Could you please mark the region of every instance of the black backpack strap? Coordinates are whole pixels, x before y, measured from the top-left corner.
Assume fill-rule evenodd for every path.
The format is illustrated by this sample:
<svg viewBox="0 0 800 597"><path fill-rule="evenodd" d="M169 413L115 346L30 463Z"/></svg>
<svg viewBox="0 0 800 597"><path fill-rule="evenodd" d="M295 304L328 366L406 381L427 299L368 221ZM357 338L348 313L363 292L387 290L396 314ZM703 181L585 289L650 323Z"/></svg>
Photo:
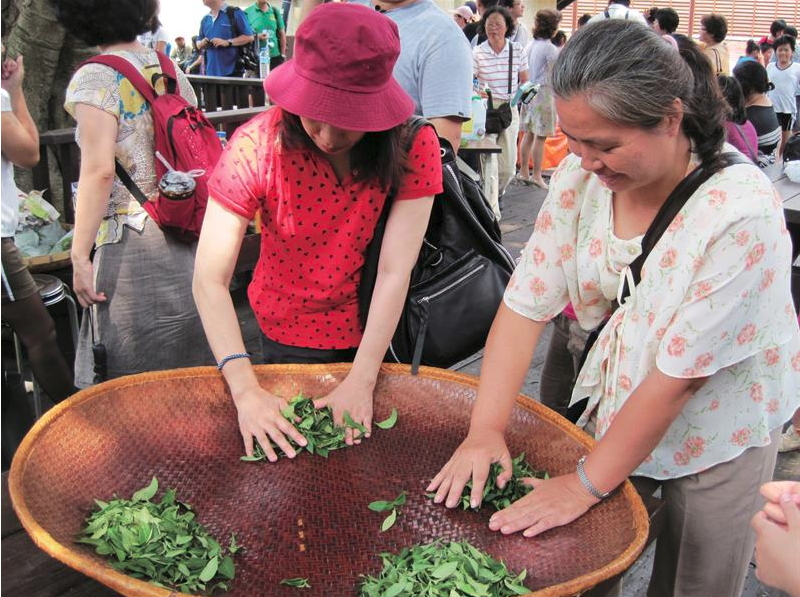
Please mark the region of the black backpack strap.
<svg viewBox="0 0 800 597"><path fill-rule="evenodd" d="M509 48L509 57L508 80L508 84L509 104L511 101L511 94L512 74L513 52L513 42L510 40L508 40Z"/></svg>
<svg viewBox="0 0 800 597"><path fill-rule="evenodd" d="M232 38L239 37L240 34L237 22L236 21L236 11L242 10L240 8L233 6L227 6L225 11L230 23L232 31Z"/></svg>
<svg viewBox="0 0 800 597"><path fill-rule="evenodd" d="M128 190L139 203L143 206L149 201L143 192L130 176L118 159L115 159L115 171L117 176Z"/></svg>
<svg viewBox="0 0 800 597"><path fill-rule="evenodd" d="M642 253L631 263L630 268L635 285L641 281L641 270L645 261L650 253L681 209L698 188L715 174L726 167L736 164L754 164L738 152L722 153L719 165L715 168L708 168L700 165L680 182L670 194L665 202L661 207L645 234L642 241ZM631 293L626 280L622 295L623 299Z"/></svg>

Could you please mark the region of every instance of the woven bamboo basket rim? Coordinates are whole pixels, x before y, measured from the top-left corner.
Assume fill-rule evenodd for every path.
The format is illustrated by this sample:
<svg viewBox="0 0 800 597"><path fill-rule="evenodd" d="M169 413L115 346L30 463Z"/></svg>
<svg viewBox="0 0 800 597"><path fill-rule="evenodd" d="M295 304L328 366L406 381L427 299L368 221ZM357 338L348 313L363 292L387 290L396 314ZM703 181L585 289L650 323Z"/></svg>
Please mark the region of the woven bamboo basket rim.
<svg viewBox="0 0 800 597"><path fill-rule="evenodd" d="M8 486L13 507L21 523L37 547L68 566L127 596L136 597L175 597L186 594L158 587L148 582L136 579L117 571L108 565L103 566L56 540L36 521L26 505L23 495L23 479L28 461L36 448L37 440L56 421L72 408L116 388L127 388L162 380L200 378L217 378L221 376L216 367L196 367L144 373L118 378L82 390L44 414L25 437L16 452L9 471ZM530 592L532 597L561 597L567 595L578 595L604 581L625 571L637 558L645 546L649 529L649 518L640 497L630 482L626 480L618 490L631 507L634 538L625 550L606 565L568 581ZM571 438L590 449L596 444L591 437L546 407L524 394L519 394L516 400L518 406L535 414L539 418L556 426ZM260 372L312 375L319 374L345 373L353 366L348 363L315 365L255 365L256 375ZM479 378L472 375L441 369L422 366L418 375L422 378L456 383L477 390ZM392 375L408 375L410 366L399 364L383 364L380 372Z"/></svg>
<svg viewBox="0 0 800 597"><path fill-rule="evenodd" d="M69 266L71 262L70 250L29 257L23 256L21 258L22 262L29 268L32 273L42 273L65 268ZM72 224L62 224L62 228L67 232L73 228Z"/></svg>

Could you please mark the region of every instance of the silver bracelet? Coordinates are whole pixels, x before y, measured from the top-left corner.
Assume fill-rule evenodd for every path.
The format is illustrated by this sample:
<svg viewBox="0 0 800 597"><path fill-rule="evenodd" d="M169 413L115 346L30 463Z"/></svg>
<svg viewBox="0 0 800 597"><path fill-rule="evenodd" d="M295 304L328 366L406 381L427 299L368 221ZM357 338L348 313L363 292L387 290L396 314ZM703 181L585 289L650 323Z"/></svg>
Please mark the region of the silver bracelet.
<svg viewBox="0 0 800 597"><path fill-rule="evenodd" d="M220 361L217 365L218 370L221 371L227 362L237 359L244 358L251 358L251 354L246 352L242 353L237 353L231 354L227 356L220 360Z"/></svg>
<svg viewBox="0 0 800 597"><path fill-rule="evenodd" d="M578 460L576 470L579 479L584 488L594 497L600 500L602 500L610 496L612 492L610 491L603 493L598 490L591 482L586 475L584 468L584 464L587 457L584 455Z"/></svg>

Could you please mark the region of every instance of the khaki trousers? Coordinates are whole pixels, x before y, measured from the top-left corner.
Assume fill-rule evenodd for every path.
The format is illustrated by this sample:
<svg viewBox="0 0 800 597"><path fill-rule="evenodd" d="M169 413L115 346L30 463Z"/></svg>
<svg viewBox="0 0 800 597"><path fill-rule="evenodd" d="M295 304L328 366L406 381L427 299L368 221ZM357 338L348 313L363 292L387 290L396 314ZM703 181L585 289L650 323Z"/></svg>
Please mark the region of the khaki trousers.
<svg viewBox="0 0 800 597"><path fill-rule="evenodd" d="M512 109L512 121L507 129L498 134L487 135L487 137L501 147L501 154L481 155L481 164L484 181L484 193L498 221L501 217L499 199L504 193L506 188L515 175L517 154L517 140L519 129L519 111L516 107Z"/></svg>
<svg viewBox="0 0 800 597"><path fill-rule="evenodd" d="M659 480L643 477L629 478L641 495L652 495L660 485L666 511L664 529L657 538L653 569L646 597L740 597L754 551L755 535L748 523L765 502L758 492L761 485L773 479L781 432L779 427L771 433L769 446L750 448L734 459L697 474L670 480ZM594 437L595 416L583 429ZM615 597L622 594L621 582L608 596Z"/></svg>

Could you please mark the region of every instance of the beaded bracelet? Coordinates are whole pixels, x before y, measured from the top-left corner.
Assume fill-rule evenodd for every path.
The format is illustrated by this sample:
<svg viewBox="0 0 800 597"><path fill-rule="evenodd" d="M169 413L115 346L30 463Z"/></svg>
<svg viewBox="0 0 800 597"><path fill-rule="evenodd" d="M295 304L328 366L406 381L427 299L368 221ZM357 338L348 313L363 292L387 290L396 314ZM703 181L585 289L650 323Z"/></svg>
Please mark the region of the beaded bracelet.
<svg viewBox="0 0 800 597"><path fill-rule="evenodd" d="M252 354L245 352L243 353L237 353L231 354L221 359L217 365L218 370L221 371L227 362L237 359L244 358L251 358Z"/></svg>

